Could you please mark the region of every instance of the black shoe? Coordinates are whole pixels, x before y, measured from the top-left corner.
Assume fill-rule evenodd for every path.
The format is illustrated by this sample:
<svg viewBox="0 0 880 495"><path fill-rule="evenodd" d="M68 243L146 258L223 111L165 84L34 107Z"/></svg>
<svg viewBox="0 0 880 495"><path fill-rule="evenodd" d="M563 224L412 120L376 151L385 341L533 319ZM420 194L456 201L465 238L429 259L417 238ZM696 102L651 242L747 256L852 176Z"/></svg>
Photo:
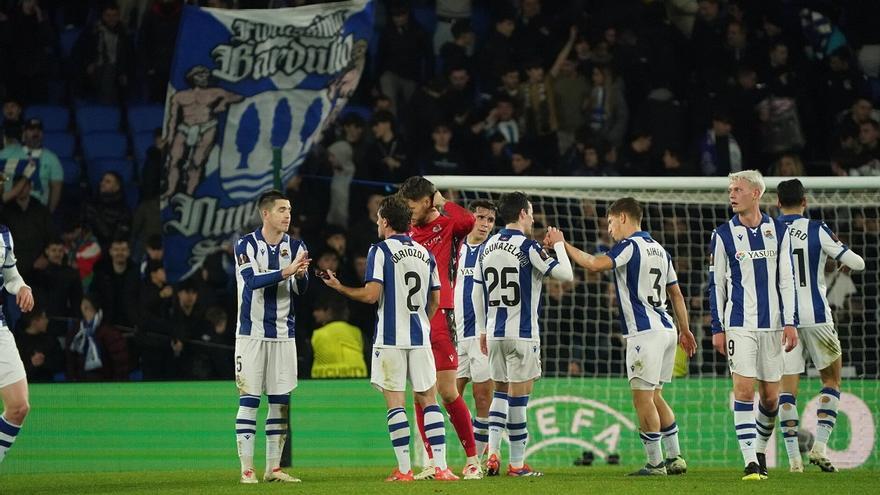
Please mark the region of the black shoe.
<svg viewBox="0 0 880 495"><path fill-rule="evenodd" d="M768 478L768 471L766 465L766 453L756 453L760 470L760 474L766 479Z"/></svg>
<svg viewBox="0 0 880 495"><path fill-rule="evenodd" d="M765 479L760 473L760 468L759 464L755 462L751 462L745 467L744 471L744 475L741 480L760 480Z"/></svg>

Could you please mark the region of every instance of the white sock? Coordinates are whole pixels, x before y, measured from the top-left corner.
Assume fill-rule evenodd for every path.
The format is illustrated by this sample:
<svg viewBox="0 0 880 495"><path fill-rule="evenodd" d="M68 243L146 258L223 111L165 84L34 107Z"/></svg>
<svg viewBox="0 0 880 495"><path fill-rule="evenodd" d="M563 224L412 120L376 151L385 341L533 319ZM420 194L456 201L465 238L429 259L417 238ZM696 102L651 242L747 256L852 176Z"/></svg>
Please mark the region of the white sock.
<svg viewBox="0 0 880 495"><path fill-rule="evenodd" d="M523 467L525 456L525 452L528 442L527 418L526 413L529 396L525 396L509 397L508 403L509 407L509 413L507 425L510 445L510 466L516 469Z"/></svg>
<svg viewBox="0 0 880 495"><path fill-rule="evenodd" d="M443 415L437 403L424 407L425 432L432 450L434 466L445 471L448 467L446 461L445 426Z"/></svg>
<svg viewBox="0 0 880 495"><path fill-rule="evenodd" d="M2 462L15 440L21 428L21 425L17 425L12 423L3 416L0 416L0 462Z"/></svg>
<svg viewBox="0 0 880 495"><path fill-rule="evenodd" d="M658 432L640 432L639 436L644 446L647 456L647 463L652 466L661 465L663 460L661 445L661 434Z"/></svg>
<svg viewBox="0 0 880 495"><path fill-rule="evenodd" d="M755 423L755 418L753 410L754 401L743 401L735 400L733 410L735 429L744 462L746 466L752 462L757 463L756 448L757 433Z"/></svg>
<svg viewBox="0 0 880 495"><path fill-rule="evenodd" d="M781 393L779 397L779 413L780 425L790 466L798 464L802 462L798 440L799 416L796 403L796 399L792 394L786 393Z"/></svg>
<svg viewBox="0 0 880 495"><path fill-rule="evenodd" d="M260 397L251 395L240 395L239 406L238 412L236 418L236 438L242 473L243 472L254 467L253 459L254 455L256 427L256 420Z"/></svg>
<svg viewBox="0 0 880 495"><path fill-rule="evenodd" d="M482 456L485 451L489 441L489 425L488 418L482 417L473 417L474 434L477 456L478 460Z"/></svg>
<svg viewBox="0 0 880 495"><path fill-rule="evenodd" d="M774 429L778 412L778 407L772 411L765 409L759 402L758 407L758 412L756 416L756 429L757 433L756 452L765 454L768 441Z"/></svg>
<svg viewBox="0 0 880 495"><path fill-rule="evenodd" d="M506 428L509 407L507 393L496 391L491 402L489 416L488 450L489 454L500 454L500 449L503 433Z"/></svg>
<svg viewBox="0 0 880 495"><path fill-rule="evenodd" d="M410 429L407 417L404 408L395 408L389 410L387 415L388 427L392 445L398 462L398 470L402 473L407 473L411 471L410 452Z"/></svg>
<svg viewBox="0 0 880 495"><path fill-rule="evenodd" d="M837 416L840 396L839 391L829 387L825 387L820 391L819 406L817 411L818 421L815 440L812 451L825 455L827 443L835 425Z"/></svg>
<svg viewBox="0 0 880 495"><path fill-rule="evenodd" d="M281 456L285 442L287 438L288 422L288 409L290 396L286 394L284 395L268 395L268 412L266 422L266 471L269 472L275 469L279 468Z"/></svg>
<svg viewBox="0 0 880 495"><path fill-rule="evenodd" d="M666 457L672 459L681 455L678 435L679 429L676 422L674 420L673 423L665 428L661 428L662 442L662 447L666 452Z"/></svg>

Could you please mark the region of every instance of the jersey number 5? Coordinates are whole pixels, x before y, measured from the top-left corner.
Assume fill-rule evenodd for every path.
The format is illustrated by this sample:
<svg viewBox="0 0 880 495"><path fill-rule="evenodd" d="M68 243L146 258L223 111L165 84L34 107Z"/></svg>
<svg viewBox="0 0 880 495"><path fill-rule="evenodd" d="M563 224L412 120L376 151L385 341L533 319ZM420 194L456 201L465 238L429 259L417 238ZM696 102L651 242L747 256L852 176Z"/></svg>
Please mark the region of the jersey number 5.
<svg viewBox="0 0 880 495"><path fill-rule="evenodd" d="M520 301L520 287L516 278L518 274L518 270L513 267L506 267L501 269L500 276L498 270L494 268L488 268L485 272L488 285L488 292L490 295L489 306L498 306L500 301L507 307L519 305ZM512 295L504 294L498 299L491 299L495 288L499 285L499 281L501 286L501 290L508 290L512 291Z"/></svg>

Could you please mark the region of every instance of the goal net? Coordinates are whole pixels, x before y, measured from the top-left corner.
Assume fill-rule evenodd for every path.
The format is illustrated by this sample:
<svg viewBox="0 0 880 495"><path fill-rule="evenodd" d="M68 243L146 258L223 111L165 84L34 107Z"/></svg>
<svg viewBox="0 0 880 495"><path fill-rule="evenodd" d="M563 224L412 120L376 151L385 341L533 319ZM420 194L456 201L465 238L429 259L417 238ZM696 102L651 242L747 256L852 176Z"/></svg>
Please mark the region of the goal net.
<svg viewBox="0 0 880 495"><path fill-rule="evenodd" d="M708 242L712 229L732 217L727 202L727 178L571 178L429 177L446 195L464 205L475 199L497 199L503 192L517 190L529 194L535 213L534 239L542 239L547 226L559 226L573 245L595 254L614 245L607 232L606 210L612 201L630 195L644 204L643 227L670 252L688 305L690 325L699 345L696 355L689 359L679 349L674 380L664 391L677 415L683 454L695 464L706 466L741 466L739 448L733 431L731 382L724 357L712 350L707 293ZM537 383L529 405L530 442L529 455L539 465L562 465L616 462L636 464L644 461L624 366L624 343L620 333L614 287L609 274L596 275L577 268L574 283L545 280L540 316L544 380ZM880 239L880 181L875 178L802 178L808 192L808 217L824 219L841 240L867 260L864 272L847 274L830 263L826 271L829 298L843 349L844 378L839 417L829 445L829 456L839 467L880 467L876 444L878 420L880 416L880 355L878 279L878 250ZM814 369L801 382L799 400L803 449L815 431L817 398L821 385ZM778 426L772 440L777 449L768 449L768 465L788 466ZM762 201L762 211L777 216L775 186L782 178L767 178L768 190Z"/></svg>

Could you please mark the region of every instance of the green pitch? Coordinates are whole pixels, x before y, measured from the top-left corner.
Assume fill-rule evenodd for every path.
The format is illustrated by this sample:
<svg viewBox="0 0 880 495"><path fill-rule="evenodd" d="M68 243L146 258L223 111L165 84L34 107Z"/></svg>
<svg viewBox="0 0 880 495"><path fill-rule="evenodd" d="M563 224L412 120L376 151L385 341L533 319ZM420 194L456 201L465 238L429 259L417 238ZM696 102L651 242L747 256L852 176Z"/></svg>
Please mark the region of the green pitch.
<svg viewBox="0 0 880 495"><path fill-rule="evenodd" d="M781 470L771 471L771 480L744 482L739 480L738 471L730 469L699 469L682 476L662 478L626 478L627 469L601 466L550 469L543 478L513 479L503 477L465 482L419 482L400 484L385 483L380 480L392 470L390 464L388 469L372 468L310 468L294 471L305 481L301 484L276 484L238 485L236 470L54 474L50 473L5 475L0 478L0 493L21 495L34 494L177 494L211 494L301 493L310 495L375 494L463 494L532 493L543 494L600 493L604 495L623 493L636 493L640 495L680 493L762 493L785 494L836 493L859 494L876 493L877 472L869 470L851 470L833 474L822 473L810 468L806 473L795 475Z"/></svg>

